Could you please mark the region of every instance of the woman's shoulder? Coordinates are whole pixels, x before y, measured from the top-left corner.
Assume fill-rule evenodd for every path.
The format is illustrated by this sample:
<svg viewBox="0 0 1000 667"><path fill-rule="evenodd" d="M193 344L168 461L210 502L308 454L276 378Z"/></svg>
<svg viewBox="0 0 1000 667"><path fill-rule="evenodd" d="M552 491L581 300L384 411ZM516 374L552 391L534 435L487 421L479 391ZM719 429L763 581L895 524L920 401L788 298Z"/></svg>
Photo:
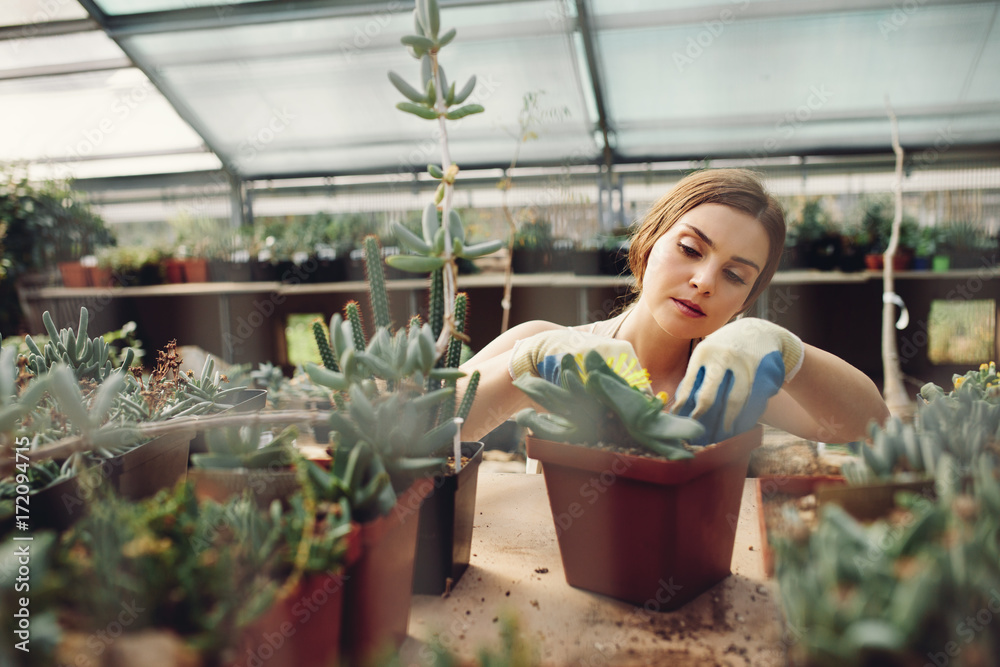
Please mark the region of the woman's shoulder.
<svg viewBox="0 0 1000 667"><path fill-rule="evenodd" d="M614 337L620 329L621 325L628 313L628 308L625 311L608 319L589 323L588 324L571 327L571 329L608 337Z"/></svg>

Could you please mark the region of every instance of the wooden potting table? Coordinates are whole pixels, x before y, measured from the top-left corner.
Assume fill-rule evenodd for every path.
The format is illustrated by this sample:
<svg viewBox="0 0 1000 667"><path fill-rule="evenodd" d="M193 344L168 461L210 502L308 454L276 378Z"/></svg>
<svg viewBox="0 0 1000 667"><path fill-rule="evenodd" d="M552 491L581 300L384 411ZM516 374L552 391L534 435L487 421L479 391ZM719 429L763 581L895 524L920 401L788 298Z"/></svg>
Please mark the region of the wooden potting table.
<svg viewBox="0 0 1000 667"><path fill-rule="evenodd" d="M732 575L677 611L665 612L650 610L568 586L565 580L555 530L542 475L480 472L470 568L447 597L417 595L413 597L408 637L401 649L402 665L429 665L428 644L436 634L441 644L463 659L474 659L482 646L498 648L503 616L514 616L526 641L533 645L545 665L784 665L787 645L795 638L784 634L775 584L765 577L753 479L746 482L737 528L732 566Z"/></svg>

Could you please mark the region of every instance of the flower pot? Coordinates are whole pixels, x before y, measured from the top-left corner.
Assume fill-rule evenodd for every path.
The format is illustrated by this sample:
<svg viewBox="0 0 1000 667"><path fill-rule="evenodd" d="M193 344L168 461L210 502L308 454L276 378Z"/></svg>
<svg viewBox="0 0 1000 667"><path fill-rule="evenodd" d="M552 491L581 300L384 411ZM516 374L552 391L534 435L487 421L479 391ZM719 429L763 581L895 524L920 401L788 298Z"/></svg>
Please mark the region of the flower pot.
<svg viewBox="0 0 1000 667"><path fill-rule="evenodd" d="M935 255L932 259L932 270L935 272L947 272L950 268L950 257L947 255Z"/></svg>
<svg viewBox="0 0 1000 667"><path fill-rule="evenodd" d="M602 250L600 256L601 273L604 275L619 276L627 276L631 275L631 271L628 260L629 251L629 247L616 247Z"/></svg>
<svg viewBox="0 0 1000 667"><path fill-rule="evenodd" d="M883 269L884 257L882 254L867 254L865 257L865 265L868 270L877 270L881 271Z"/></svg>
<svg viewBox="0 0 1000 667"><path fill-rule="evenodd" d="M928 498L935 497L935 483L932 477L903 482L887 482L864 485L821 486L816 492L819 506L829 503L837 504L859 521L873 521L887 516L896 506L896 494L902 491L916 493Z"/></svg>
<svg viewBox="0 0 1000 667"><path fill-rule="evenodd" d="M258 664L273 667L327 667L339 663L344 590L346 579L343 569L354 563L360 555L360 528L355 524L355 529L346 537L348 545L345 557L344 567L334 572L306 574L288 596L275 602L262 616L256 619L243 630L230 667Z"/></svg>
<svg viewBox="0 0 1000 667"><path fill-rule="evenodd" d="M571 265L571 269L575 275L600 275L601 271L601 259L600 252L595 249L578 249L572 252Z"/></svg>
<svg viewBox="0 0 1000 667"><path fill-rule="evenodd" d="M266 665L270 667L325 667L338 664L340 652L340 630L342 621L344 577L342 573L306 575L292 593L282 600L278 600L261 616L244 629L235 652L236 658L228 663L229 667L241 667L245 665Z"/></svg>
<svg viewBox="0 0 1000 667"><path fill-rule="evenodd" d="M88 287L89 285L87 268L83 266L80 262L60 262L58 266L64 287Z"/></svg>
<svg viewBox="0 0 1000 667"><path fill-rule="evenodd" d="M513 251L511 259L512 269L515 274L523 274L544 273L552 270L552 252L545 250L537 250L518 248Z"/></svg>
<svg viewBox="0 0 1000 667"><path fill-rule="evenodd" d="M296 473L291 469L282 469L278 470L237 468L231 469L205 468L190 468L187 475L193 485L196 496L200 499L210 499L223 503L235 496L241 496L245 491L249 491L260 508L268 508L274 500L284 501L296 492L300 487Z"/></svg>
<svg viewBox="0 0 1000 667"><path fill-rule="evenodd" d="M816 493L821 486L843 486L847 482L842 476L822 475L766 475L758 478L756 482L756 499L761 540L761 551L765 574L770 578L774 573L774 554L770 544L770 537L773 532L768 517L766 502L778 496L790 498L799 498Z"/></svg>
<svg viewBox="0 0 1000 667"><path fill-rule="evenodd" d="M138 500L154 494L161 489L171 487L179 480L184 479L187 469L190 443L194 436L194 430L186 430L159 436L148 442L111 459L112 466L110 478L118 494L130 500Z"/></svg>
<svg viewBox="0 0 1000 667"><path fill-rule="evenodd" d="M413 583L414 562L419 526L419 509L424 497L433 489L433 482L427 477L416 482L400 495L396 505L389 514L361 525L361 556L353 565L347 568L344 606L345 610L341 635L341 652L353 665L371 664L372 659L398 648L406 638Z"/></svg>
<svg viewBox="0 0 1000 667"><path fill-rule="evenodd" d="M243 282L251 280L251 275L250 264L247 262L234 262L218 260L213 260L208 263L208 276L211 282Z"/></svg>
<svg viewBox="0 0 1000 667"><path fill-rule="evenodd" d="M110 269L98 266L88 267L88 278L91 286L104 288L114 286L116 281L116 278Z"/></svg>
<svg viewBox="0 0 1000 667"><path fill-rule="evenodd" d="M914 256L912 262L911 269L917 271L926 271L930 269L931 265L931 258L928 257Z"/></svg>
<svg viewBox="0 0 1000 667"><path fill-rule="evenodd" d="M172 284L176 284L185 282L183 260L171 258L169 259L165 259L163 263L166 282Z"/></svg>
<svg viewBox="0 0 1000 667"><path fill-rule="evenodd" d="M262 410L266 405L267 391L262 389L246 389L238 394L235 399L232 406L224 409L215 414L228 413L247 413ZM204 432L200 431L194 437L190 446L190 453L195 454L208 452Z"/></svg>
<svg viewBox="0 0 1000 667"><path fill-rule="evenodd" d="M183 264L184 283L193 283L208 282L208 264L207 260L200 258L190 258L182 260Z"/></svg>
<svg viewBox="0 0 1000 667"><path fill-rule="evenodd" d="M702 449L690 460L666 461L527 437L527 456L541 461L567 582L579 588L662 611L678 608L729 575L746 471L752 450L761 445L761 427Z"/></svg>
<svg viewBox="0 0 1000 667"><path fill-rule="evenodd" d="M481 442L463 443L461 454L469 460L456 475L438 475L433 478L434 486L421 505L419 532L415 559L413 593L439 595L446 590L448 578L454 586L468 567L470 558L478 474L484 448Z"/></svg>

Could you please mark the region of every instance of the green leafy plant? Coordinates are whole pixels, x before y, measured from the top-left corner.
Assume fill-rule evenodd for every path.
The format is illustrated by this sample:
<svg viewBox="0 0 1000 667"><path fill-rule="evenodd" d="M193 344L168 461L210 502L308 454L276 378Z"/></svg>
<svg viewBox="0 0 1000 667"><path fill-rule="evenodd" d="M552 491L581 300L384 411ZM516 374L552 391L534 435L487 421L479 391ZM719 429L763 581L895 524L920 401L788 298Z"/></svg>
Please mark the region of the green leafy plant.
<svg viewBox="0 0 1000 667"><path fill-rule="evenodd" d="M538 377L526 376L516 379L514 384L548 412L541 413L529 407L516 415L517 424L531 429L538 437L568 443L628 447L633 445L670 460L692 458L694 454L683 442L703 434L705 428L695 420L664 412L664 399L647 394L631 385L608 365L598 352L592 350L585 355L582 370L573 355L564 355L561 362L560 387Z"/></svg>
<svg viewBox="0 0 1000 667"><path fill-rule="evenodd" d="M514 236L514 245L515 251L519 249L544 251L551 250L553 246L552 226L550 222L544 219L533 219L521 223Z"/></svg>
<svg viewBox="0 0 1000 667"><path fill-rule="evenodd" d="M298 428L293 425L288 426L264 446L260 445L264 428L259 425L208 430L206 436L207 454L191 454L191 462L194 467L230 469L238 468L249 469L265 469L273 467L289 467L293 461L293 452L292 445L298 434Z"/></svg>

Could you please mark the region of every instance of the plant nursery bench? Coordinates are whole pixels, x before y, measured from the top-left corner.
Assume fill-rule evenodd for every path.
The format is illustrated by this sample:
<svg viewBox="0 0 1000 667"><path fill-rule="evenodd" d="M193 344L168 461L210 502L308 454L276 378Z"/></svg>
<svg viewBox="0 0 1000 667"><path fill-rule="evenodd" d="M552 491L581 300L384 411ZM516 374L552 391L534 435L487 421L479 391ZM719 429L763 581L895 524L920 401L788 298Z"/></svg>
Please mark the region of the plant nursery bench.
<svg viewBox="0 0 1000 667"><path fill-rule="evenodd" d="M514 616L525 641L536 649L544 665L645 665L654 664L785 665L785 648L795 637L784 634L776 585L765 577L753 479L746 480L737 527L731 576L676 611L659 611L656 599L640 607L568 586L565 579L554 524L542 475L480 472L470 566L448 596L414 595L410 616L408 637L401 649L402 665L430 664L428 643L436 636L440 644L462 659L473 659L482 646L498 649L503 618ZM665 581L663 594L667 597L674 582Z"/></svg>

